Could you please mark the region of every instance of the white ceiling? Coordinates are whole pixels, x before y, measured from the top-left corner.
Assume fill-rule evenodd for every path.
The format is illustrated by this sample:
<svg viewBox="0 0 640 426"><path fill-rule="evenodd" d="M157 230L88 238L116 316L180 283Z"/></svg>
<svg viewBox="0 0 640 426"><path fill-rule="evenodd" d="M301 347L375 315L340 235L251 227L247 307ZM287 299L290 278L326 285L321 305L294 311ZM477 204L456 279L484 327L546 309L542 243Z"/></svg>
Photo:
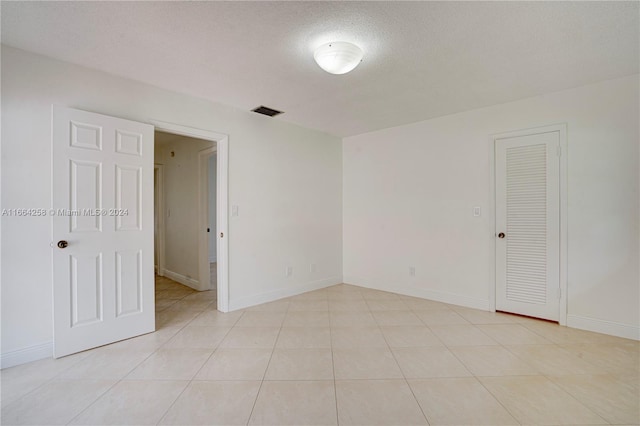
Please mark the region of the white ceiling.
<svg viewBox="0 0 640 426"><path fill-rule="evenodd" d="M262 104L286 112L276 118L341 136L352 135L536 95L639 72L639 2L232 2L2 2L2 43L247 110ZM355 42L366 52L362 64L351 73L340 76L326 74L313 61L313 48L334 39Z"/></svg>

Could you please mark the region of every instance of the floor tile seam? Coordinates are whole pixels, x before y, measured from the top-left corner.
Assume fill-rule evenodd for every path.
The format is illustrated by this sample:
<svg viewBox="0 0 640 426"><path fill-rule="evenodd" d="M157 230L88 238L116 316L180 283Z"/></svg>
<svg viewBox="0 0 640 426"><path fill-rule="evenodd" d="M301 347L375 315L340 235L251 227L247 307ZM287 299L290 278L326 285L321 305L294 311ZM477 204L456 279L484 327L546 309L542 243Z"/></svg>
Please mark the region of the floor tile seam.
<svg viewBox="0 0 640 426"><path fill-rule="evenodd" d="M382 330L380 325L374 315L374 319L378 325L378 326L383 337L387 345L387 349L391 354L398 368L402 375L405 384L409 389L413 397L415 402L420 410L427 425L431 424L430 423L428 418L414 391L410 385L403 369L398 361L397 357Z"/></svg>
<svg viewBox="0 0 640 426"><path fill-rule="evenodd" d="M199 313L189 320L185 322L175 334L160 346L161 347L174 337L188 325L196 318L202 313L205 312L205 309L201 310L203 311L198 311ZM186 297L189 295L186 295L181 298L176 300L176 302L181 301ZM178 312L189 312L187 311L181 310ZM167 324L162 324L165 325L169 325ZM155 320L155 315L154 318Z"/></svg>
<svg viewBox="0 0 640 426"><path fill-rule="evenodd" d="M548 376L544 374L538 375L532 377L541 377L546 380L561 391L566 394L569 398L573 400L588 411L596 416L602 420L606 424L612 424L601 416L561 387L561 386L556 383ZM486 386L482 380L485 377L478 377L477 379L498 402L511 414L514 419L519 422L515 415L511 413L498 397ZM521 375L514 375L512 376L504 376L486 377L489 378L527 378L533 376Z"/></svg>
<svg viewBox="0 0 640 426"><path fill-rule="evenodd" d="M244 315L246 311L244 310L242 310L240 314L236 320L231 324L224 327L229 327L230 331L232 330ZM215 313L216 312L221 312L216 309ZM223 341L220 342L221 345L224 340L223 338ZM232 312L227 312L227 313L231 313ZM221 313L224 315L225 313ZM225 337L226 339L226 334Z"/></svg>
<svg viewBox="0 0 640 426"><path fill-rule="evenodd" d="M5 406L3 406L0 408L3 412L9 407L16 403L25 397L31 394L42 387L58 379L66 379L63 377L59 377L63 374L67 372L72 368L76 367L80 363L91 355L89 354L73 363L69 366L38 385L23 395L19 397L14 401ZM20 368L20 366L16 366L16 368ZM57 358L51 358L55 360ZM1 384L2 379L0 383Z"/></svg>
<svg viewBox="0 0 640 426"><path fill-rule="evenodd" d="M289 325L283 324L281 328L285 328L289 329L292 328L296 329L303 328L328 328L331 326L329 325Z"/></svg>
<svg viewBox="0 0 640 426"><path fill-rule="evenodd" d="M503 348L522 362L523 362L532 368L537 371L539 376L544 376L545 374L542 369L534 365L528 360L521 356L510 348L516 346L535 346L533 345L501 345L502 349ZM562 349L557 344L552 345ZM565 352L571 355L573 355L566 351ZM547 346L553 346L551 345L544 345Z"/></svg>
<svg viewBox="0 0 640 426"><path fill-rule="evenodd" d="M469 374L472 377L476 378L476 380L477 380L476 376L473 373L467 366L455 353L451 348L447 346L447 348L448 352L452 354L454 357L463 367Z"/></svg>
<svg viewBox="0 0 640 426"><path fill-rule="evenodd" d="M555 344L557 344L558 343L548 338L541 333L532 328L528 327L531 325L532 327L534 323L527 322L524 323L520 323L520 325L521 325L527 329L529 331L545 339L546 340L553 342ZM535 324L539 325L540 324L536 323Z"/></svg>
<svg viewBox="0 0 640 426"><path fill-rule="evenodd" d="M123 378L119 380L122 382L173 382L177 381L188 382L193 381L191 380L205 381L205 380L175 377L171 377L167 378Z"/></svg>
<svg viewBox="0 0 640 426"><path fill-rule="evenodd" d="M592 408L582 401L570 391L566 389L556 382L553 378L558 376L551 375L545 374L541 375L561 391L565 393L572 399L580 405L585 408L592 413L609 424L613 424L611 422L599 414L595 412ZM584 376L593 375L591 374L584 374ZM575 376L581 376L579 373Z"/></svg>
<svg viewBox="0 0 640 426"><path fill-rule="evenodd" d="M193 380L196 382L260 382L271 383L294 382L320 382L327 383L335 381L331 378L323 379L301 378L285 379L281 379L265 378L264 380L256 379L217 379L213 380L207 379L208 380L198 379Z"/></svg>
<svg viewBox="0 0 640 426"><path fill-rule="evenodd" d="M430 326L425 324L425 326L436 339L445 347L450 350L451 350L448 345L444 342L444 340L439 337Z"/></svg>
<svg viewBox="0 0 640 426"><path fill-rule="evenodd" d="M543 320L539 320L542 322L536 322L534 323L530 322L518 323L526 328L530 331L558 345L567 344L577 344L600 345L606 345L609 343L601 343L592 339L604 336L610 338L615 336L608 335L587 330L579 329L561 325L558 324L558 327L561 327L569 333L575 332L576 333L590 333L596 335L591 339L585 337L586 340L573 341L568 341L562 336L554 335L554 338L562 339L562 341L553 340L536 330L536 325L540 327L543 323ZM617 344L628 344L625 342L614 342ZM558 330L554 330L555 333Z"/></svg>
<svg viewBox="0 0 640 426"><path fill-rule="evenodd" d="M334 397L336 413L336 425L340 424L339 418L339 414L338 399L336 382L335 365L334 355L333 348L333 344L332 329L329 325L329 340L330 348L329 348L331 355L332 365L333 379Z"/></svg>
<svg viewBox="0 0 640 426"><path fill-rule="evenodd" d="M444 323L437 323L429 324L427 321L420 317L420 315L414 311L412 310L411 312L422 322L424 326L428 327L431 325L437 326L440 325L474 325L466 321L466 324L454 323L450 324Z"/></svg>
<svg viewBox="0 0 640 426"><path fill-rule="evenodd" d="M160 348L169 341L173 338L173 336L161 345L152 351L143 359L134 366L128 370L128 372L121 377L119 378L119 382L127 379L130 374L152 356L157 353ZM175 333L179 333L179 331Z"/></svg>
<svg viewBox="0 0 640 426"><path fill-rule="evenodd" d="M464 322L463 324L457 323L448 324L444 323L440 324L432 324L435 325L475 325L454 310L449 308L443 309L421 310L409 308L413 314L421 320L426 327L430 325L420 316L418 312L422 312L445 311L450 311L459 316Z"/></svg>
<svg viewBox="0 0 640 426"><path fill-rule="evenodd" d="M210 360L214 355L216 353L217 353L220 348L220 346L226 337L230 332L232 328L229 328L223 337L213 350L211 353L204 362L198 369L189 381L189 384L197 377L200 372L204 367Z"/></svg>
<svg viewBox="0 0 640 426"><path fill-rule="evenodd" d="M179 329L170 337L156 348L154 351L154 353L161 348L162 348L178 334L182 331L194 320L199 316L197 314L196 316L187 322L186 322L181 325L175 326L175 327ZM168 324L163 324L162 327L166 326L168 328L172 327ZM158 332L159 330L157 329L153 332ZM141 336L137 336L135 337L139 337ZM160 330L162 329L161 327Z"/></svg>
<svg viewBox="0 0 640 426"><path fill-rule="evenodd" d="M441 341L444 346L463 366L472 376L477 378L482 377L506 377L504 376L483 376L477 375L471 371L471 370L461 358L455 353L454 349L463 348L468 348L487 347L494 348L498 347L506 350L512 355L516 357L519 361L523 362L537 372L539 374L525 376L537 376L543 374L539 369L532 365L526 360L518 356L507 348L506 345L500 344L498 341L496 345L488 345L484 344L480 345L448 345L442 341ZM437 337L438 337L433 331L431 332ZM509 377L514 377L510 375Z"/></svg>
<svg viewBox="0 0 640 426"><path fill-rule="evenodd" d="M254 401L249 415L247 421L247 425L249 425L252 417L262 388L265 381L265 378L270 365L273 358L273 355L275 351L275 347L279 338L282 328L281 326L278 330L278 333L271 349L271 353L266 367L261 380L260 379L260 384Z"/></svg>
<svg viewBox="0 0 640 426"><path fill-rule="evenodd" d="M567 349L562 346L568 344L564 343L562 344L555 344L560 350L572 356L573 357L577 358L586 363L592 368L602 370L602 367L591 361L587 359L581 358L576 355ZM579 343L582 344L593 346L607 346L609 345L605 345L596 343ZM606 369L606 373L611 373L611 369Z"/></svg>
<svg viewBox="0 0 640 426"><path fill-rule="evenodd" d="M169 405L163 414L160 418L156 423L156 425L160 425L171 409L176 403L193 382L193 378L189 380L188 380L186 384L182 390L173 401Z"/></svg>
<svg viewBox="0 0 640 426"><path fill-rule="evenodd" d="M526 327L526 324L516 323L510 323L508 324L480 324L478 325L487 326L512 325L518 325L525 328L525 330L532 333L542 339L549 343L517 343L520 345L556 345L556 343L542 335ZM502 345L505 345L509 343L503 343L499 341L491 336L490 337ZM480 327L477 328L484 332Z"/></svg>
<svg viewBox="0 0 640 426"><path fill-rule="evenodd" d="M479 374L471 373L473 374L471 375L479 380L485 378L499 378L522 377L539 377L544 376L539 372L535 372L537 373L527 374L520 373L518 374L504 374L500 375L492 374Z"/></svg>
<svg viewBox="0 0 640 426"><path fill-rule="evenodd" d="M199 378L195 377L190 381L194 383L220 382L222 383L227 382L259 382L262 380L260 379L244 379L225 378L221 379L213 378L215 379L209 378ZM269 380L264 380L267 381L271 381Z"/></svg>
<svg viewBox="0 0 640 426"><path fill-rule="evenodd" d="M471 325L481 333L491 340L495 342L499 345L505 345L497 339L491 336L479 327L478 325L473 324Z"/></svg>
<svg viewBox="0 0 640 426"><path fill-rule="evenodd" d="M34 388L10 403L6 406L0 408L3 412L26 397L30 395L46 385L47 385L57 380L79 381L100 380L114 380L116 379L98 378L72 378L60 377L65 373L72 369L72 368L77 367L79 363L85 360L91 356L91 353L71 365L67 368L58 373ZM134 369L155 352L155 351L150 354L143 360L137 364L115 383L113 386L119 382L129 374ZM94 403L91 401L90 405Z"/></svg>
<svg viewBox="0 0 640 426"><path fill-rule="evenodd" d="M123 381L123 377L117 380L110 386L90 402L81 410L66 423L66 425L70 425L85 412L92 406L100 399L109 392L113 389L120 383ZM107 380L109 379L104 379Z"/></svg>
<svg viewBox="0 0 640 426"><path fill-rule="evenodd" d="M479 384L494 398L494 400L498 402L505 410L519 425L523 425L523 423L516 417L515 413L510 410L509 409L498 397L498 396L493 393L485 384L479 377L475 376L474 377ZM531 377L529 376L508 376L511 377ZM506 377L504 376L495 376L498 377Z"/></svg>
<svg viewBox="0 0 640 426"><path fill-rule="evenodd" d="M174 302L164 307L159 310L155 310L156 314L166 311L167 309L179 301L175 299ZM167 299L169 300L173 300L173 299ZM158 300L154 301L157 302L157 301ZM155 305L155 303L153 304ZM155 306L153 307L155 308Z"/></svg>
<svg viewBox="0 0 640 426"><path fill-rule="evenodd" d="M0 425L1 423L1 414L11 409L15 405L22 400L35 392L46 385L53 382L57 380L76 380L74 379L68 379L58 376L64 373L61 372L56 375L46 380L29 391L24 394L13 401L6 405L2 404L0 407ZM65 369L64 372L65 372L69 369ZM83 380L82 378L77 380ZM92 380L90 379L84 379L87 380Z"/></svg>
<svg viewBox="0 0 640 426"><path fill-rule="evenodd" d="M311 313L318 312L327 312L327 314L330 310L329 308L325 309L320 309L304 310L294 309L296 310L291 310L291 306L290 305L286 312L285 313L285 317L290 313L303 312L307 312Z"/></svg>

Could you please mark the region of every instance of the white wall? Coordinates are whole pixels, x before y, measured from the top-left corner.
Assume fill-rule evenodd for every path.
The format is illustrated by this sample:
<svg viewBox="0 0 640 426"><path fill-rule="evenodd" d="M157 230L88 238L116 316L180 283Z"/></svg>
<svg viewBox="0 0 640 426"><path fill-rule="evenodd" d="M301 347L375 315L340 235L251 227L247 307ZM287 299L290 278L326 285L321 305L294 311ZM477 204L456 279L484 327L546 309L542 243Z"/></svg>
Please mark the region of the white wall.
<svg viewBox="0 0 640 426"><path fill-rule="evenodd" d="M209 262L216 262L217 258L216 235L217 235L216 220L217 203L216 202L216 187L217 159L217 155L213 155L209 157L208 180L208 222L210 231L208 244L209 252Z"/></svg>
<svg viewBox="0 0 640 426"><path fill-rule="evenodd" d="M198 236L199 232L198 209L198 161L198 152L213 146L214 142L188 138L175 140L169 143L163 144L161 149L156 148L161 159L160 163L164 165L164 202L165 244L164 274L169 277L195 289L199 290L209 286L208 281L202 286L199 274L199 247Z"/></svg>
<svg viewBox="0 0 640 426"><path fill-rule="evenodd" d="M156 120L229 134L229 205L240 206L240 216L229 219L229 251L230 308L234 309L323 286L341 282L342 260L342 167L340 139L252 113L238 110L111 75L2 46L2 185L1 202L3 208L48 208L50 201L51 149L50 144L51 104L58 104L144 122ZM2 361L4 366L51 354L52 329L51 226L48 218L5 218L1 223L2 253ZM284 271L289 264L294 268L293 276L286 279ZM311 261L319 265L315 274L308 273Z"/></svg>
<svg viewBox="0 0 640 426"><path fill-rule="evenodd" d="M493 239L490 199L490 134L567 122L568 131L568 325L640 339L640 324L639 167L639 112L638 75L573 89L348 138L343 141L343 242L345 282L421 296L486 309L489 305ZM473 206L482 206L484 216L477 218L472 216ZM409 278L409 266L416 266L416 278Z"/></svg>

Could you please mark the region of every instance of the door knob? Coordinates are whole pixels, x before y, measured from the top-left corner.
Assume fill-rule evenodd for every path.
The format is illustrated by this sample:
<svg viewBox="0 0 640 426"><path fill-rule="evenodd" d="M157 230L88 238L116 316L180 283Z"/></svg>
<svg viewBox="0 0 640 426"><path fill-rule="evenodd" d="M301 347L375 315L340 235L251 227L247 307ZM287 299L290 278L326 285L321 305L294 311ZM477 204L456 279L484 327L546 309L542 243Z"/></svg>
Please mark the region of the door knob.
<svg viewBox="0 0 640 426"><path fill-rule="evenodd" d="M58 248L63 249L67 247L68 246L68 242L64 240L62 240L57 243Z"/></svg>
<svg viewBox="0 0 640 426"><path fill-rule="evenodd" d="M505 238L505 233L502 233L502 232L498 234L498 237L502 239Z"/></svg>

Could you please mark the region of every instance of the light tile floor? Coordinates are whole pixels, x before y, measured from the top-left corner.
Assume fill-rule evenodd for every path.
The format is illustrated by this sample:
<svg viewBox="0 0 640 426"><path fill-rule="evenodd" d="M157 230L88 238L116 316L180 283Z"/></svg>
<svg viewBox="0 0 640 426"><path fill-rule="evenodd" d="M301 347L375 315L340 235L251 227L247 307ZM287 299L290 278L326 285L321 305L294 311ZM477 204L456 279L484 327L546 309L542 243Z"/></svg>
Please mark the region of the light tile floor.
<svg viewBox="0 0 640 426"><path fill-rule="evenodd" d="M117 424L170 424L367 425L440 424L444 425L499 424L640 424L640 343L564 327L517 316L486 312L347 285L339 285L228 314L216 312L215 292L199 293L164 278L157 279L157 332L56 360L45 360L2 370L2 424L63 424L86 425Z"/></svg>

